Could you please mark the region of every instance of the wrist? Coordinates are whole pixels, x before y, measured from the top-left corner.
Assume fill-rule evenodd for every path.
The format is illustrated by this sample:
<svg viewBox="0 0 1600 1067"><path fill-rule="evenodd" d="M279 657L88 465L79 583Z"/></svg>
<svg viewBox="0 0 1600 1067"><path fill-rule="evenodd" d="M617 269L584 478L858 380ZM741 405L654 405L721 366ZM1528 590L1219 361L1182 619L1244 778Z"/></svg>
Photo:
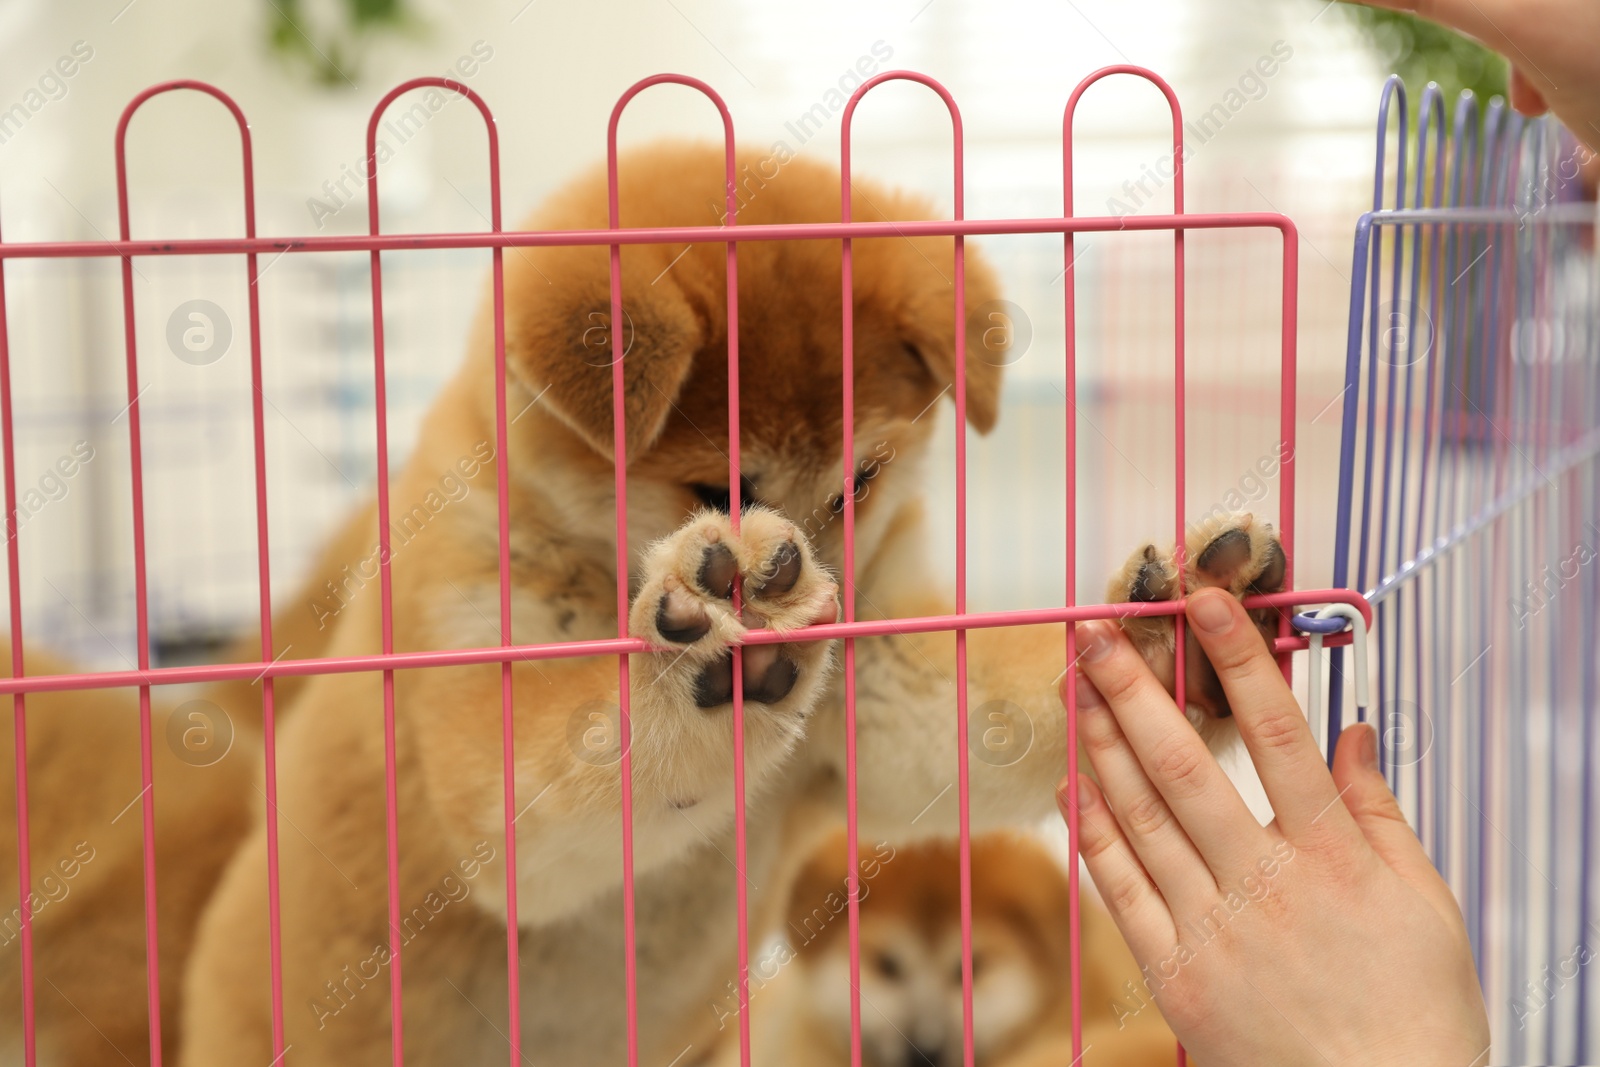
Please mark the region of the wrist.
<svg viewBox="0 0 1600 1067"><path fill-rule="evenodd" d="M1488 1067L1491 1048L1490 1038L1486 1026L1481 1033L1472 1035L1452 1034L1447 1037L1418 1035L1408 1037L1404 1043L1389 1043L1380 1049L1374 1049L1350 1061L1350 1067Z"/></svg>

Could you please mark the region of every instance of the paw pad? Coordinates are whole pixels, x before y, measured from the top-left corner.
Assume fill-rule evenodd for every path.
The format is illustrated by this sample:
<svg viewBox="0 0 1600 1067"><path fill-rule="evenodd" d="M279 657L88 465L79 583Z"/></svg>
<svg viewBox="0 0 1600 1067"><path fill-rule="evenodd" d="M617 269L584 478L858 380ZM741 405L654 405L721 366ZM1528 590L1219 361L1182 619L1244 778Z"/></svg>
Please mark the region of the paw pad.
<svg viewBox="0 0 1600 1067"><path fill-rule="evenodd" d="M738 562L726 545L718 541L705 550L697 577L701 588L711 595L721 599L731 599L734 582L738 575Z"/></svg>
<svg viewBox="0 0 1600 1067"><path fill-rule="evenodd" d="M815 560L806 541L793 524L772 509L753 507L743 513L740 529L735 531L728 516L700 513L674 534L653 545L643 567L642 582L630 613L630 632L648 641L657 650L646 653L638 676L645 687L671 673L682 679L679 686L667 687L703 710L729 705L735 694L731 645L738 645L750 628L788 632L837 619L837 584ZM827 641L755 645L742 652L742 695L749 702L770 705L787 703L809 675L819 676L831 657ZM738 612L730 602L735 590L743 590Z"/></svg>
<svg viewBox="0 0 1600 1067"><path fill-rule="evenodd" d="M800 578L802 563L800 551L792 540L784 541L764 566L760 575L755 575L746 581L747 594L753 597L770 597L783 596L792 590Z"/></svg>
<svg viewBox="0 0 1600 1067"><path fill-rule="evenodd" d="M745 652L742 676L742 694L747 703L777 704L792 691L799 677L799 665L779 652L775 645L753 647ZM702 709L714 709L731 703L733 698L732 653L725 651L722 656L702 668L695 679L695 704Z"/></svg>
<svg viewBox="0 0 1600 1067"><path fill-rule="evenodd" d="M1157 551L1154 545L1146 545L1142 551L1142 556L1135 556L1139 561L1127 590L1127 600L1131 602L1153 602L1172 599L1176 592L1176 570L1169 558L1163 558Z"/></svg>
<svg viewBox="0 0 1600 1067"><path fill-rule="evenodd" d="M695 681L694 693L697 707L707 709L731 703L733 694L732 651L725 651L721 657L702 668Z"/></svg>
<svg viewBox="0 0 1600 1067"><path fill-rule="evenodd" d="M1224 531L1203 548L1196 560L1195 566L1200 573L1216 585L1228 585L1232 576L1250 563L1252 548L1250 534L1243 529L1233 528Z"/></svg>
<svg viewBox="0 0 1600 1067"><path fill-rule="evenodd" d="M662 597L656 614L655 625L661 636L671 642L683 644L693 643L706 635L711 630L711 620L699 601L674 581Z"/></svg>

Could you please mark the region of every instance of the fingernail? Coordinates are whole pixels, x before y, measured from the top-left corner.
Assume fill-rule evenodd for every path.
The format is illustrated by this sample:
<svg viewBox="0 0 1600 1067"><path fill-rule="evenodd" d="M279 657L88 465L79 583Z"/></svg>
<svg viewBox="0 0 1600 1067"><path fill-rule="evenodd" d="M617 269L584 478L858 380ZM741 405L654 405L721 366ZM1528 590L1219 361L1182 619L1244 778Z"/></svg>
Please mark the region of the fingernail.
<svg viewBox="0 0 1600 1067"><path fill-rule="evenodd" d="M1360 741L1358 753L1363 765L1371 770L1377 771L1376 732L1369 727L1362 730L1363 735Z"/></svg>
<svg viewBox="0 0 1600 1067"><path fill-rule="evenodd" d="M1079 673L1076 684L1077 705L1080 710L1094 709L1103 706L1104 702L1101 695L1093 684L1087 677Z"/></svg>
<svg viewBox="0 0 1600 1067"><path fill-rule="evenodd" d="M1091 808L1094 802L1094 791L1089 779L1086 775L1080 777L1077 790L1079 811Z"/></svg>
<svg viewBox="0 0 1600 1067"><path fill-rule="evenodd" d="M1221 596L1215 595L1196 596L1189 601L1187 613L1191 621L1199 628L1211 634L1220 634L1226 632L1233 622L1233 613Z"/></svg>
<svg viewBox="0 0 1600 1067"><path fill-rule="evenodd" d="M1080 624L1077 628L1079 641L1082 646L1081 659L1090 662L1098 662L1104 660L1112 651L1112 640L1106 623L1097 621Z"/></svg>

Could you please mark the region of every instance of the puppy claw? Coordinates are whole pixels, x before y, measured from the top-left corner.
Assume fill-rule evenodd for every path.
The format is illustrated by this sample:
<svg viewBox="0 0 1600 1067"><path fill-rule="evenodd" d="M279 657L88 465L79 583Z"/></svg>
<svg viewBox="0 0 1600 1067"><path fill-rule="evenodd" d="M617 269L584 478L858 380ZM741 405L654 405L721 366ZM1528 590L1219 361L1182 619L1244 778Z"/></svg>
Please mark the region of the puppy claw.
<svg viewBox="0 0 1600 1067"><path fill-rule="evenodd" d="M807 625L824 625L838 622L842 614L842 603L836 592L833 596L817 598L814 602L814 610L806 621Z"/></svg>

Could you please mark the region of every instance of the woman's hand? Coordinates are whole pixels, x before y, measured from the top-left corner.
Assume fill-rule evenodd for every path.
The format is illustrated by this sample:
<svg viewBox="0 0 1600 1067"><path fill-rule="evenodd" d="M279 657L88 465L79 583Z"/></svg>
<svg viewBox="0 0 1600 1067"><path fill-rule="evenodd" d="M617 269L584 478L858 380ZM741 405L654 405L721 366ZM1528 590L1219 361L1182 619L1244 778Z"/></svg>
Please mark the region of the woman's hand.
<svg viewBox="0 0 1600 1067"><path fill-rule="evenodd" d="M1474 38L1506 57L1511 65L1509 92L1513 107L1525 114L1535 115L1551 109L1589 149L1600 150L1600 65L1594 58L1600 43L1600 7L1591 0L1362 0L1374 6L1411 12Z"/></svg>
<svg viewBox="0 0 1600 1067"><path fill-rule="evenodd" d="M1103 622L1080 625L1079 736L1101 786L1082 775L1077 798L1059 797L1065 813L1074 802L1081 816L1082 855L1171 1027L1199 1063L1208 1065L1469 1067L1486 1063L1491 1038L1460 908L1434 870L1376 767L1374 731L1365 724L1343 732L1331 776L1276 664L1237 601L1214 589L1190 597L1187 617L1219 676L1277 819L1263 828L1116 624Z"/></svg>

